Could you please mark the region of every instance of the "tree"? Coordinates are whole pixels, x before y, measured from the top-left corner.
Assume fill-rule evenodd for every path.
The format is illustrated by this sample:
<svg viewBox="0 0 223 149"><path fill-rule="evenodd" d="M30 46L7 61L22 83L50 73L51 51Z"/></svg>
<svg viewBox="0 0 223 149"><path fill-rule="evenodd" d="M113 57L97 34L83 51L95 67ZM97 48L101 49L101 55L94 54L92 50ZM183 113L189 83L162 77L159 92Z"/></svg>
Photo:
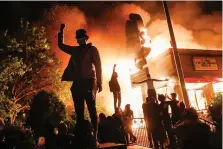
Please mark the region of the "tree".
<svg viewBox="0 0 223 149"><path fill-rule="evenodd" d="M215 133L213 134L211 142L213 146L213 148L221 148L222 146L222 101L223 93L221 92L222 93L217 93L213 96L211 101L212 101L208 108L209 114L210 119L215 123Z"/></svg>
<svg viewBox="0 0 223 149"><path fill-rule="evenodd" d="M211 120L217 124L217 127L218 125L220 129L222 126L222 99L223 93L218 93L214 95L211 101L212 101L210 105L209 106L209 114L211 118Z"/></svg>
<svg viewBox="0 0 223 149"><path fill-rule="evenodd" d="M61 62L58 61L50 50L50 44L46 36L45 27L36 27L29 25L29 22L25 22L21 20L19 29L14 35L2 34L1 40L0 55L1 60L0 63L0 104L1 108L7 113L6 117L9 123L13 124L16 119L18 113L22 112L29 109L32 97L38 93L39 91L44 89L46 90L55 92L60 99L67 99L71 98L70 92L69 90L70 84L60 81L62 72L60 69L61 67Z"/></svg>
<svg viewBox="0 0 223 149"><path fill-rule="evenodd" d="M34 131L37 136L44 136L46 127L49 124L53 125L55 127L63 120L67 117L66 116L65 106L62 101L59 100L59 99L54 93L45 91L40 91L33 99L31 104L30 109L28 116L27 122L31 127Z"/></svg>

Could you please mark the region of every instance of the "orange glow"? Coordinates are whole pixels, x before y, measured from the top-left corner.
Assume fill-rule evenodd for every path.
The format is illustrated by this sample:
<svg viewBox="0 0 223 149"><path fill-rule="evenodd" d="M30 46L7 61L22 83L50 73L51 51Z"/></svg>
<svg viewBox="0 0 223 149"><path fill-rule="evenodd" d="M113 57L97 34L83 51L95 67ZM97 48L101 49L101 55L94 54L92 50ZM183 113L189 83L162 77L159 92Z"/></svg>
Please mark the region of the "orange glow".
<svg viewBox="0 0 223 149"><path fill-rule="evenodd" d="M186 88L188 91L188 95L190 100L191 106L198 110L202 110L206 109L206 99L204 97L202 88L207 84L209 83L186 83L185 86L186 84Z"/></svg>
<svg viewBox="0 0 223 149"><path fill-rule="evenodd" d="M142 107L143 100L142 99L141 89L139 88L132 88L130 78L130 74L136 72L137 70L134 64L134 61L132 60L126 59L122 58L124 59L118 59L115 64L117 64L116 71L118 74L118 80L121 87L122 104L121 105L122 110L124 110L126 104L130 104L131 106L131 108L134 112L134 116L137 117L142 117L142 108L138 108L141 107ZM113 107L113 97L111 92L109 93L102 93L108 98L110 98L110 104L107 104L106 107L108 111L108 113L112 114L114 110ZM111 72L113 67L111 64L109 70L108 67L105 67L105 72ZM110 79L111 75L111 73L107 73L105 77L109 79Z"/></svg>
<svg viewBox="0 0 223 149"><path fill-rule="evenodd" d="M148 34L148 30L146 28L143 28L139 30L141 31L139 32L143 32L143 39L145 39L145 43L141 46L146 47L150 47L151 49L151 53L145 58L147 59L151 57L156 56L160 54L166 50L171 47L170 44L167 43L165 39L166 38L163 38L159 36L156 36L158 37L154 39L156 40L152 40L150 36ZM142 39L141 40L142 42Z"/></svg>
<svg viewBox="0 0 223 149"><path fill-rule="evenodd" d="M139 128L145 128L145 121L142 119L134 119L133 122L132 128L134 132L134 129Z"/></svg>
<svg viewBox="0 0 223 149"><path fill-rule="evenodd" d="M145 43L141 46L146 47L151 47L150 40L151 42L151 39L148 34L148 32L146 28L143 28L139 30L144 33L143 34L142 36L144 40L145 38ZM142 42L142 39L141 40Z"/></svg>
<svg viewBox="0 0 223 149"><path fill-rule="evenodd" d="M86 29L90 38L88 42L92 42L95 47L97 47L100 53L102 62L103 78L103 91L97 95L97 100L102 108L104 108L104 112L106 115L110 115L114 113L113 102L113 95L109 90L108 81L110 80L113 67L114 64L117 64L117 70L119 77L118 79L121 87L122 99L122 106L123 111L126 104L131 104L131 108L134 112L134 117L142 117L142 104L143 102L140 88L131 88L130 75L138 71L134 65L134 53L126 52L125 26L129 13L137 13L141 15L146 28L140 30L146 33L142 36L147 40L143 46L147 47L151 46L151 51L147 58L154 57L160 54L171 47L170 42L169 32L166 20L156 19L150 22L150 14L138 5L134 4L123 4L113 7L104 14L97 20L91 20L91 18L86 18L85 13L76 7L60 6L51 9L45 18L47 22L51 22L47 27L47 34L51 44L51 48L56 55L63 63L65 68L67 64L70 56L59 50L57 43L57 35L61 22L66 24L64 35L64 42L69 45L77 45L75 38L75 31L80 28ZM200 23L200 20L207 20L201 17L198 19L191 15L195 13L189 13L189 16L185 15L188 11L186 10L179 13L179 7L175 7L178 9L173 13L176 19L172 16L173 21L173 26L178 48L215 49L221 49L222 45L221 36L213 35L208 32L205 32L207 26L209 26L207 29L211 31L215 29L214 33L222 34L222 29L221 16L215 16L214 21L213 19L213 15L211 15L206 23ZM174 22L176 20L180 21L182 18L189 22L192 28L198 32L194 33L188 28L186 28L178 22ZM191 4L186 7L188 9L193 8L193 11L198 11L197 7L191 5ZM218 26L213 27L212 19L214 22ZM183 4L180 8L185 8ZM187 19L192 18L191 21ZM150 23L148 26L145 24ZM154 9L157 6L153 6ZM202 25L199 24L206 24Z"/></svg>
<svg viewBox="0 0 223 149"><path fill-rule="evenodd" d="M39 137L38 141L37 145L38 143L38 146L41 146L45 144L45 138L43 137Z"/></svg>

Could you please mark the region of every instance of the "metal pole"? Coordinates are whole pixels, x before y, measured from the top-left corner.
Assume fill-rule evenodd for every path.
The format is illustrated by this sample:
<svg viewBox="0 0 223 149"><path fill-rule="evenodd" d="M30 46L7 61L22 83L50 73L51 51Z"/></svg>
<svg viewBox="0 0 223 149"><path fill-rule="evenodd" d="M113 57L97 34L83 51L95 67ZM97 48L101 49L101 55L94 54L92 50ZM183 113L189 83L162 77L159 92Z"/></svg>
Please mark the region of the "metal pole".
<svg viewBox="0 0 223 149"><path fill-rule="evenodd" d="M183 73L181 64L179 54L177 50L177 47L174 34L171 21L167 5L167 2L165 1L163 1L163 5L167 21L170 35L171 39L171 43L173 48L173 52L176 68L178 75L178 76L180 83L183 95L184 101L186 108L190 107L190 104L189 103L187 91L185 86L184 75Z"/></svg>

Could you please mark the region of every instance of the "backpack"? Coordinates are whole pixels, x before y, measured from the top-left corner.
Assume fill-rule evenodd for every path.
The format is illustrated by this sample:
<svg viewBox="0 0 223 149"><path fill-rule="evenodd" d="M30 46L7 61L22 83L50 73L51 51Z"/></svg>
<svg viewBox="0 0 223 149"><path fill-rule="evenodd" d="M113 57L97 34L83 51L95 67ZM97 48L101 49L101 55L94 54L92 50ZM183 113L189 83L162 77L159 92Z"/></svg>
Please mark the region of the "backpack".
<svg viewBox="0 0 223 149"><path fill-rule="evenodd" d="M114 85L112 81L110 79L109 84L110 93L111 92L115 91L114 90Z"/></svg>

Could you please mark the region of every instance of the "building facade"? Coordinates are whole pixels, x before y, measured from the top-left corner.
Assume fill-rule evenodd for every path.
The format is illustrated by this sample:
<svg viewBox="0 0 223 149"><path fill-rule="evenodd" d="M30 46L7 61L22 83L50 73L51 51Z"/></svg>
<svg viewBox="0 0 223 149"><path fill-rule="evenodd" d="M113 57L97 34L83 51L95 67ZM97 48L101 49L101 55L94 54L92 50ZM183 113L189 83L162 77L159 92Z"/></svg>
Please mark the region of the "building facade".
<svg viewBox="0 0 223 149"><path fill-rule="evenodd" d="M203 110L207 108L207 106L210 102L213 95L218 92L223 92L222 66L222 51L218 50L209 50L187 49L178 49L179 54L187 91L190 104L192 106L198 110ZM164 79L168 78L170 80L159 82L154 82L155 88L158 94L166 94L170 95L170 93L174 92L178 94L179 101L183 99L181 88L178 77L177 71L173 54L172 47L163 53L155 57L153 57L148 60L148 64L149 72L152 78L159 79Z"/></svg>

